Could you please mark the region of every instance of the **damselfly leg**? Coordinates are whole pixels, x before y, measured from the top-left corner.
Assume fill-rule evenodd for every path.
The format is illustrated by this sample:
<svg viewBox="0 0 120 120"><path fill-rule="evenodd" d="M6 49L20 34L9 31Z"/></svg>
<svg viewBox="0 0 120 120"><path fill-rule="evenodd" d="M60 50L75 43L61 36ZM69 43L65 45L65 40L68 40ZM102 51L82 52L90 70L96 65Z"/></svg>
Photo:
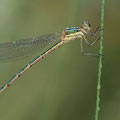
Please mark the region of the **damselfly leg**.
<svg viewBox="0 0 120 120"><path fill-rule="evenodd" d="M99 28L98 26L94 32L88 32L88 35L91 36L96 36L97 34L98 33L102 30L104 29L101 29L100 25Z"/></svg>
<svg viewBox="0 0 120 120"><path fill-rule="evenodd" d="M83 39L85 42L89 47L94 45L95 43L101 39L101 37L102 37L104 36L100 36L91 42L88 41L84 35L83 36L82 38L84 38L80 40L80 44L82 55L95 57L100 58L98 57L102 54L99 53L88 53L84 51L84 48ZM94 37L95 36L102 30L104 30L99 27L97 27L97 28L93 33L91 32L86 33L90 36ZM104 55L102 55L102 56L103 56Z"/></svg>

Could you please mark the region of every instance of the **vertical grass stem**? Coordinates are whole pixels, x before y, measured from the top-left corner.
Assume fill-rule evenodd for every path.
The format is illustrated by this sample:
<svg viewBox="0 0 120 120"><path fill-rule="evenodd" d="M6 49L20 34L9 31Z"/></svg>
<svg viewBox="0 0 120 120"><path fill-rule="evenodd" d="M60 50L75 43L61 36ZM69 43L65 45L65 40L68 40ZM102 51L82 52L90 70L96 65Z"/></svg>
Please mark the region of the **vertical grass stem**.
<svg viewBox="0 0 120 120"><path fill-rule="evenodd" d="M98 73L98 78L97 91L96 107L95 120L98 120L99 118L100 104L100 95L101 81L102 67L102 57L101 55L99 59ZM104 5L104 0L102 0L101 13L101 29L105 28L104 27L104 7L105 3ZM99 34L101 34L100 47L99 53L102 55L103 53L103 30L101 30L101 33Z"/></svg>

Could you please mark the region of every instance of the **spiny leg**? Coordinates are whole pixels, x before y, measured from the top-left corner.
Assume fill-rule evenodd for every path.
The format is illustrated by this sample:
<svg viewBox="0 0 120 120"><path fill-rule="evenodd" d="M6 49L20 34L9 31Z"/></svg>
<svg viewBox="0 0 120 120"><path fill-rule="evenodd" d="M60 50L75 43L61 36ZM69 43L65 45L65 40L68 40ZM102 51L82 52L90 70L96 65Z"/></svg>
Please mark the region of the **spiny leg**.
<svg viewBox="0 0 120 120"><path fill-rule="evenodd" d="M100 25L99 27L97 27L95 31L93 33L91 32L88 33L89 36L96 36L97 34L98 33L102 30L104 29L101 29Z"/></svg>
<svg viewBox="0 0 120 120"><path fill-rule="evenodd" d="M84 51L83 39L81 39L80 42L81 51L82 55L95 57L99 58L99 55L101 54L93 53L88 53Z"/></svg>
<svg viewBox="0 0 120 120"><path fill-rule="evenodd" d="M88 46L92 46L93 45L99 40L101 40L99 39L103 36L100 36L96 39L94 40L90 43L85 37L84 35L83 37ZM88 35L93 37L97 35L97 33L98 33L102 30L104 29L101 29L100 25L99 27L97 27L95 31L93 33L89 32Z"/></svg>
<svg viewBox="0 0 120 120"><path fill-rule="evenodd" d="M97 38L90 43L86 38L84 35L83 38L88 46L92 46L93 45L99 40L100 40L101 36Z"/></svg>

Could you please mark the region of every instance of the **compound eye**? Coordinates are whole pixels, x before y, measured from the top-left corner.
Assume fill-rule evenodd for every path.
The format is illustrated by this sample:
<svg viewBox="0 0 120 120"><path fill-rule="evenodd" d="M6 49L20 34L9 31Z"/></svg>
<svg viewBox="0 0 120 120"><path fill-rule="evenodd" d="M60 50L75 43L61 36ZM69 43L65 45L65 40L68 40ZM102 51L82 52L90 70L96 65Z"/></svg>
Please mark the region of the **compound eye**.
<svg viewBox="0 0 120 120"><path fill-rule="evenodd" d="M89 24L89 28L91 25L92 24Z"/></svg>
<svg viewBox="0 0 120 120"><path fill-rule="evenodd" d="M87 21L83 21L82 24L89 24L89 22Z"/></svg>
<svg viewBox="0 0 120 120"><path fill-rule="evenodd" d="M85 24L87 22L83 21L82 24Z"/></svg>

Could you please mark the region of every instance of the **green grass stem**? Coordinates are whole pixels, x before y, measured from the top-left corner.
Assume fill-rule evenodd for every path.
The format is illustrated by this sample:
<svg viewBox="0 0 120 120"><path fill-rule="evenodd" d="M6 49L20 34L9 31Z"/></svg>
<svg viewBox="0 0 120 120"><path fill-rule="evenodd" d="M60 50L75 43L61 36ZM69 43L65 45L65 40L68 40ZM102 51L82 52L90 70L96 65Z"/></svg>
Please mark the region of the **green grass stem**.
<svg viewBox="0 0 120 120"><path fill-rule="evenodd" d="M99 118L100 103L100 95L101 81L102 67L102 56L100 56L98 70L98 79L97 90L97 94L96 107L95 120L98 120ZM104 0L102 0L101 13L101 27L103 30L104 26ZM103 31L102 29L100 34L101 36L100 44L100 48L99 53L102 54L103 54L102 50L103 52Z"/></svg>

